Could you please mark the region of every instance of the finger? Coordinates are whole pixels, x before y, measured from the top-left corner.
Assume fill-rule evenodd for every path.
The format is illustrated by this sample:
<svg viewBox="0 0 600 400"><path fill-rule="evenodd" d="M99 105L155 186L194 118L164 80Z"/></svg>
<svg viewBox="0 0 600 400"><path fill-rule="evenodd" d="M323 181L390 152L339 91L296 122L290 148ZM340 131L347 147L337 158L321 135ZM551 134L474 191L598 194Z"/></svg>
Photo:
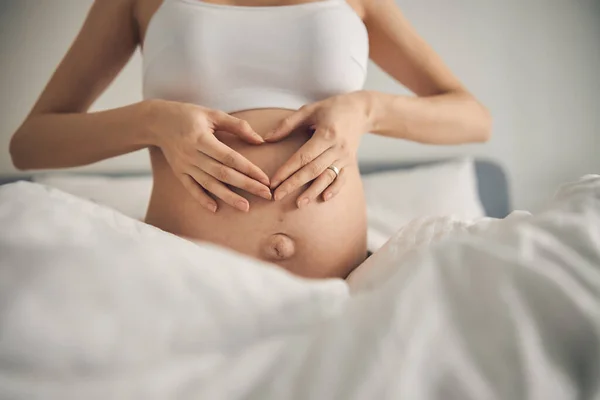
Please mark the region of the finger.
<svg viewBox="0 0 600 400"><path fill-rule="evenodd" d="M265 135L264 139L268 142L274 142L282 139L288 135L305 122L311 116L312 108L304 106L299 109L282 120L276 128L270 132Z"/></svg>
<svg viewBox="0 0 600 400"><path fill-rule="evenodd" d="M340 168L340 172L337 178L333 182L323 193L323 201L329 201L340 192L345 182L346 177L345 176L345 168Z"/></svg>
<svg viewBox="0 0 600 400"><path fill-rule="evenodd" d="M247 121L234 117L224 112L215 112L213 120L217 130L222 130L234 134L248 142L255 144L260 144L266 142L259 134L255 132Z"/></svg>
<svg viewBox="0 0 600 400"><path fill-rule="evenodd" d="M310 187L299 196L297 202L297 206L301 208L316 200L318 196L332 184L336 178L336 174L330 169L326 169L319 176L310 186Z"/></svg>
<svg viewBox="0 0 600 400"><path fill-rule="evenodd" d="M200 152L204 153L214 159L229 167L230 167L268 186L270 182L268 176L263 171L240 154L221 142L215 136L209 136L206 148L204 149L200 149Z"/></svg>
<svg viewBox="0 0 600 400"><path fill-rule="evenodd" d="M196 200L205 208L210 211L214 213L217 211L217 204L206 194L204 190L191 176L183 173L180 177L180 180L184 186L192 196Z"/></svg>
<svg viewBox="0 0 600 400"><path fill-rule="evenodd" d="M233 186L244 190L250 193L268 200L271 200L272 196L269 187L223 164L204 154L200 153L197 166L218 180Z"/></svg>
<svg viewBox="0 0 600 400"><path fill-rule="evenodd" d="M222 200L227 204L233 207L245 212L249 211L249 204L247 200L241 196L235 193L222 183L207 173L197 168L193 170L188 174L193 177L196 182L206 190Z"/></svg>
<svg viewBox="0 0 600 400"><path fill-rule="evenodd" d="M280 200L288 194L293 192L312 180L313 180L320 176L327 168L337 158L335 152L332 150L328 150L316 158L311 162L303 167L282 183L277 189L274 194L275 200Z"/></svg>
<svg viewBox="0 0 600 400"><path fill-rule="evenodd" d="M290 158L287 162L278 169L272 179L270 187L275 188L297 171L307 165L315 159L321 154L332 148L332 144L322 140L315 136L310 139L297 151Z"/></svg>

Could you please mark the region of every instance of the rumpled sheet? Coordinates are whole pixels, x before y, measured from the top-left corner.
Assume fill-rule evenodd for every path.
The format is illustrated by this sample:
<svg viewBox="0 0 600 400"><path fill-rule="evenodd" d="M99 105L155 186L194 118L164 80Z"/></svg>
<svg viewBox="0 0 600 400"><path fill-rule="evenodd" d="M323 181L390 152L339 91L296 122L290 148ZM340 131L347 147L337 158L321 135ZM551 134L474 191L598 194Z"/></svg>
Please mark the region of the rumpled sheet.
<svg viewBox="0 0 600 400"><path fill-rule="evenodd" d="M600 176L588 176L562 187L547 209L534 216L520 211L502 220L457 221L451 218L424 218L409 223L345 281L335 279L318 281L300 279L277 268L211 245L196 245L123 216L111 210L39 185L20 183L0 188L0 398L5 399L562 399L600 399Z"/></svg>

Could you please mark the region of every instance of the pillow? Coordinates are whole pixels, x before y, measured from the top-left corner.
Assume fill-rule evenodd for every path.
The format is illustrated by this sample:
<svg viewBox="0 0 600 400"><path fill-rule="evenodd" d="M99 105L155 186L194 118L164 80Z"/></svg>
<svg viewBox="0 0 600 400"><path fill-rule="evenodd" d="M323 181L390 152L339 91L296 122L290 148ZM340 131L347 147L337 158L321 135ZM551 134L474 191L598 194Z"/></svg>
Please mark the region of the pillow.
<svg viewBox="0 0 600 400"><path fill-rule="evenodd" d="M56 188L73 195L93 201L99 204L108 206L128 216L138 220L144 220L152 189L152 175L120 177L110 177L90 175L63 174L35 175L32 181L48 186Z"/></svg>
<svg viewBox="0 0 600 400"><path fill-rule="evenodd" d="M471 158L457 160L403 170L389 171L366 175L363 182L367 204L368 221L368 246L371 251L376 251L397 231L413 219L421 217L450 216L465 220L469 220L485 216L485 212L479 198L474 163Z"/></svg>

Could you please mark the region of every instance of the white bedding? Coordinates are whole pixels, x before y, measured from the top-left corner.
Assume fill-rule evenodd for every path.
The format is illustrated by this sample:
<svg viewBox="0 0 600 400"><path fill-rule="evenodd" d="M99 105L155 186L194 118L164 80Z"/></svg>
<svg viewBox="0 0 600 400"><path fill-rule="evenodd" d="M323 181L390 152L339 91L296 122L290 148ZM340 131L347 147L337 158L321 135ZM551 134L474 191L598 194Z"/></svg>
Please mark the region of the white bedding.
<svg viewBox="0 0 600 400"><path fill-rule="evenodd" d="M485 219L468 223L448 218L424 218L408 224L345 281L338 280L308 281L293 276L277 268L210 245L198 246L124 216L112 210L37 184L17 183L0 188L0 398L15 399L455 399L600 399L600 176L588 176L561 189L548 209L538 214L516 213L504 220Z"/></svg>

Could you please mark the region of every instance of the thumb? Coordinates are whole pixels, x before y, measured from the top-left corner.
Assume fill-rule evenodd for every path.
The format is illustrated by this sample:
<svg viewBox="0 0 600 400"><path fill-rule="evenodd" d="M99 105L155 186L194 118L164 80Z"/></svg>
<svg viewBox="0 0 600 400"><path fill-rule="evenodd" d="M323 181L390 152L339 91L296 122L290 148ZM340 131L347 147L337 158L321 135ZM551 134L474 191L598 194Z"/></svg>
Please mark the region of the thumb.
<svg viewBox="0 0 600 400"><path fill-rule="evenodd" d="M270 142L275 142L281 140L287 136L297 128L303 124L311 115L311 111L309 111L307 107L302 107L282 120L276 128L264 136L265 141Z"/></svg>
<svg viewBox="0 0 600 400"><path fill-rule="evenodd" d="M223 112L219 112L214 119L214 123L218 131L221 130L231 133L252 144L263 144L265 141L259 134L255 132L247 121L235 117Z"/></svg>

